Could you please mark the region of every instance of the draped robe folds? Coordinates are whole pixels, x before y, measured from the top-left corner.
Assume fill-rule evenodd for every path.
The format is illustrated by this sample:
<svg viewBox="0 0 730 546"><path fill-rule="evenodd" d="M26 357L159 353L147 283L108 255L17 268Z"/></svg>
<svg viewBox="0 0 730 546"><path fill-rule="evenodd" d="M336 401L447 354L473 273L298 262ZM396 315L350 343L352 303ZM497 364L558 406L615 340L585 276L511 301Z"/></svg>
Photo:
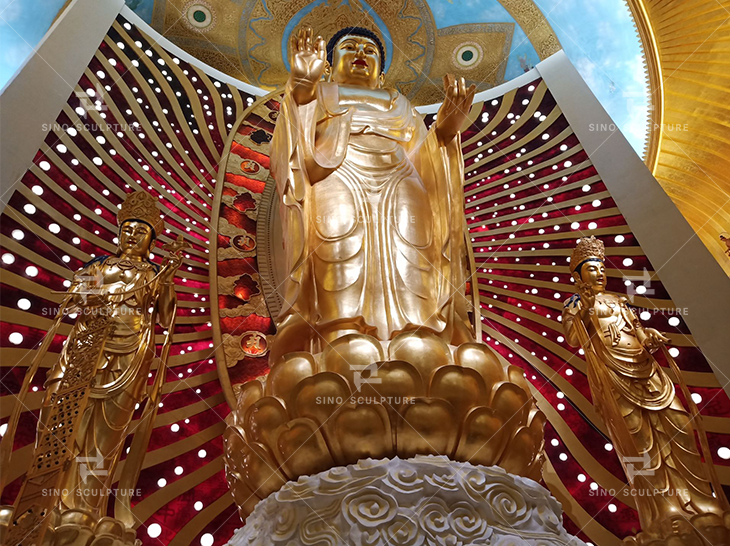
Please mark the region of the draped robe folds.
<svg viewBox="0 0 730 546"><path fill-rule="evenodd" d="M330 342L334 332L358 331L386 341L400 332L422 328L442 335L447 342L461 342L470 338L465 296L466 260L463 203L463 161L459 136L441 146L434 130L427 131L422 119L406 98L391 89L387 110L364 102L341 106L338 84L319 83L316 100L299 107L287 92L281 107L272 143L271 167L280 198L288 276L283 285L283 307L277 321L278 331L272 352L276 355L298 350L317 351L323 349L319 336ZM330 173L314 184L308 174L315 167Z"/></svg>
<svg viewBox="0 0 730 546"><path fill-rule="evenodd" d="M154 357L155 294L144 288L130 294L111 296L109 305L100 307L86 305L84 293L103 292L128 292L149 282L155 274L152 264L144 263L139 265L131 282L122 281L99 285L95 281L104 279L105 260L99 260L88 265L78 273L70 292L79 294L75 311L79 316L73 328L80 332L86 331L94 317L101 313L110 314L114 330L106 339L101 360L91 386L91 393L75 440L74 454L64 475L61 490L61 508L86 510L100 517L105 515L110 490L114 481L115 469L122 452L136 406L145 397L150 367ZM49 393L56 389L69 367L69 354L65 346L58 362L52 369L46 382L46 389Z"/></svg>

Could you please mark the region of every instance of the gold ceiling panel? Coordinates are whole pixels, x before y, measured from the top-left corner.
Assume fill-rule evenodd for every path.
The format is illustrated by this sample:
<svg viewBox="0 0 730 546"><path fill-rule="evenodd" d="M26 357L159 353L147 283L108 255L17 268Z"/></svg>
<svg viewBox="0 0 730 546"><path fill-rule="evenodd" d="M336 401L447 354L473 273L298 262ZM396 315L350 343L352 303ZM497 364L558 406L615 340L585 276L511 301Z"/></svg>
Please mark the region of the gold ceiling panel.
<svg viewBox="0 0 730 546"><path fill-rule="evenodd" d="M720 239L720 233L730 231L730 160L727 153L730 147L730 77L724 68L730 61L730 2L726 0L628 0L641 37L646 55L654 109L651 114L646 162L659 182L726 273L730 276L730 257L724 253L728 249Z"/></svg>

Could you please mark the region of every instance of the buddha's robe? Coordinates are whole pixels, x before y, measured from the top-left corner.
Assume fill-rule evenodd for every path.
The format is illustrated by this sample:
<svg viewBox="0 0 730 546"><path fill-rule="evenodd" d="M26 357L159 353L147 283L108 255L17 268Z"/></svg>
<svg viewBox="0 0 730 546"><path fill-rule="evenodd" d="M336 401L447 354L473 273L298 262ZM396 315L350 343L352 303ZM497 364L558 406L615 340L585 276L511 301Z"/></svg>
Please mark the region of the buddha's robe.
<svg viewBox="0 0 730 546"><path fill-rule="evenodd" d="M298 107L287 93L282 104L272 143L271 166L282 202L281 211L289 276L279 290L285 302L277 321L278 328L274 355L296 350L322 350L323 345L346 332L361 332L386 341L401 332L423 328L442 335L449 342L459 342L469 337L465 295L466 256L463 205L463 162L459 136L446 145L440 145L434 130L427 131L422 119L404 96L391 89L389 105L341 99L337 83L319 83L316 100ZM316 171L329 173L313 183L309 173Z"/></svg>

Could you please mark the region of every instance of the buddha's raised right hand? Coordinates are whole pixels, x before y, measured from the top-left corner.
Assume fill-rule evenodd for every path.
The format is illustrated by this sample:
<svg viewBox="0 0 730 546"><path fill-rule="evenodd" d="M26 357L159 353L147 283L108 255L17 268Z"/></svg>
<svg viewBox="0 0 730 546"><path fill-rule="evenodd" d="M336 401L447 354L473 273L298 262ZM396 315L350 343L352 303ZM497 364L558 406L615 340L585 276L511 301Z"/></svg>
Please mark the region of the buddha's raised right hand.
<svg viewBox="0 0 730 546"><path fill-rule="evenodd" d="M321 79L327 66L326 53L326 45L324 40L320 35L313 39L313 33L311 28L305 28L292 35L290 47L291 59L290 65L291 69L288 87L293 98L297 104L305 104L314 99L317 84Z"/></svg>

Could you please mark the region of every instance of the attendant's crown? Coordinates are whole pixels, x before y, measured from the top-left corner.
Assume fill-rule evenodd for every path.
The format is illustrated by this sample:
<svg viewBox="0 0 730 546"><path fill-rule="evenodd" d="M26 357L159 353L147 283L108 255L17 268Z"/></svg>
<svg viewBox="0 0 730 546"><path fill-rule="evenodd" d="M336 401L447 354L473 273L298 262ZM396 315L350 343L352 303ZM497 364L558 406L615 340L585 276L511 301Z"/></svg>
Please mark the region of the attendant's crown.
<svg viewBox="0 0 730 546"><path fill-rule="evenodd" d="M580 269L583 264L588 261L599 261L604 262L605 258L605 250L604 243L600 240L595 238L595 236L581 238L578 242L576 247L573 251L570 262L570 268L571 272L576 272L580 273Z"/></svg>
<svg viewBox="0 0 730 546"><path fill-rule="evenodd" d="M128 195L123 203L117 215L118 223L120 227L125 221L134 220L141 221L149 225L154 231L155 237L159 236L164 230L164 222L160 216L160 212L157 206L157 200L151 195L144 191L137 191Z"/></svg>

